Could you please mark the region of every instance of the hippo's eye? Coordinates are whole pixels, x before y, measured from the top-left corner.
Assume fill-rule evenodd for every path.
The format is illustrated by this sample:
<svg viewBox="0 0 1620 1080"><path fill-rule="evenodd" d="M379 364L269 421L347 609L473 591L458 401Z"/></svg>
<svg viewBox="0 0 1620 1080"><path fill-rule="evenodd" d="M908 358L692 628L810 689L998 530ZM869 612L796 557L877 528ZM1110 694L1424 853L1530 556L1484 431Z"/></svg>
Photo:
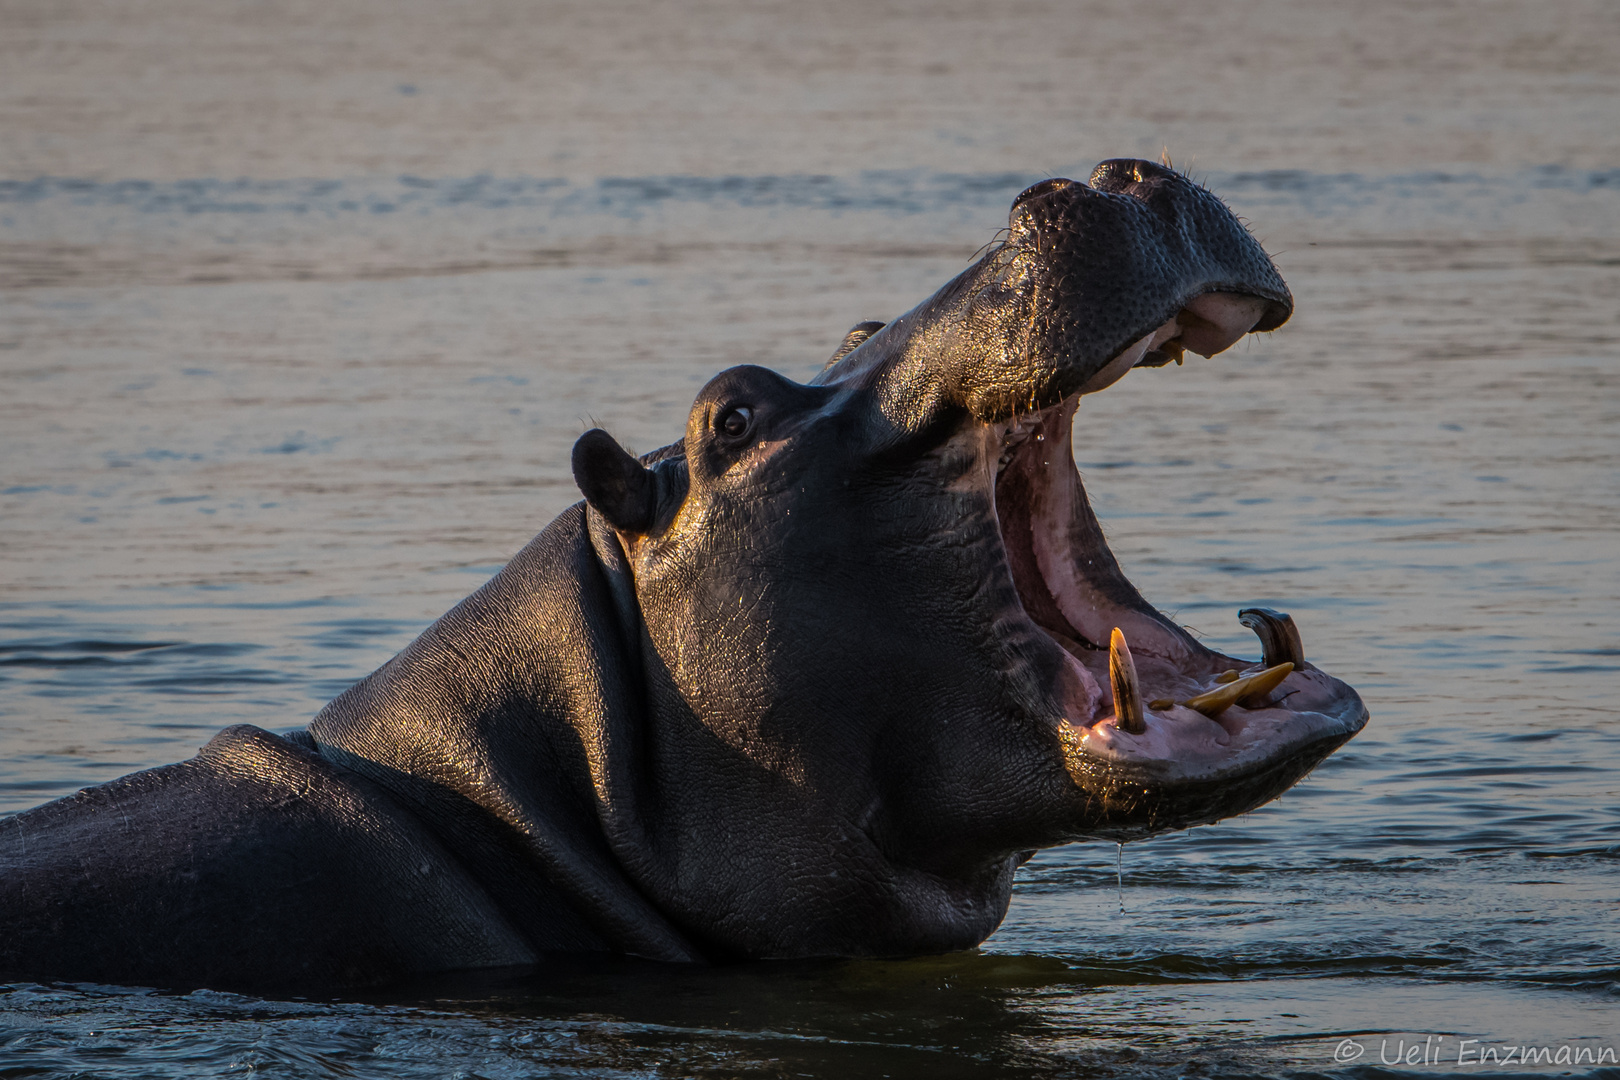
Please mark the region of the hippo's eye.
<svg viewBox="0 0 1620 1080"><path fill-rule="evenodd" d="M753 410L746 406L732 406L720 413L715 424L715 430L729 440L740 440L750 432L752 426Z"/></svg>

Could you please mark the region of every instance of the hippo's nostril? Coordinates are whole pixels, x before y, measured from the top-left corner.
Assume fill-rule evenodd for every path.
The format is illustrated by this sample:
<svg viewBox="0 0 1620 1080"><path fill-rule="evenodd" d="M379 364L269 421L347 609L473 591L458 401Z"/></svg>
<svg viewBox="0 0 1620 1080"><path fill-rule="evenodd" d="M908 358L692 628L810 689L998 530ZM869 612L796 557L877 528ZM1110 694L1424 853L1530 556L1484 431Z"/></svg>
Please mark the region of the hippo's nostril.
<svg viewBox="0 0 1620 1080"><path fill-rule="evenodd" d="M1011 210L1016 211L1019 206L1027 201L1074 186L1076 182L1066 178L1057 177L1044 180L1026 189L1016 197L1012 204Z"/></svg>
<svg viewBox="0 0 1620 1080"><path fill-rule="evenodd" d="M1090 179L1090 185L1100 191L1111 193L1117 192L1132 184L1153 179L1180 176L1174 169L1145 160L1135 159L1112 159L1098 164Z"/></svg>

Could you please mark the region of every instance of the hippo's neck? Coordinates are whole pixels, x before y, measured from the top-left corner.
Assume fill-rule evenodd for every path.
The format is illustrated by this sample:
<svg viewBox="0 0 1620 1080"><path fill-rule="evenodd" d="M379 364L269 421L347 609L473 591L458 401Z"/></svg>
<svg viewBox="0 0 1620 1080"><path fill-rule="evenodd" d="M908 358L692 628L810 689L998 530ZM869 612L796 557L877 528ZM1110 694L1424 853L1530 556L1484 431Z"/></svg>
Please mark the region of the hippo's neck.
<svg viewBox="0 0 1620 1080"><path fill-rule="evenodd" d="M668 960L701 960L703 955L628 878L604 833L598 767L607 746L624 738L642 709L605 576L585 534L582 505L560 516L487 584L439 620L401 653L328 705L308 728L323 755L386 786L446 838L540 950L606 950Z"/></svg>
<svg viewBox="0 0 1620 1080"><path fill-rule="evenodd" d="M827 955L894 955L972 947L994 930L1007 910L1013 864L1009 859L951 879L894 865L882 855L860 815L822 799L814 790L741 758L710 731L670 689L645 636L628 567L612 530L579 506L559 518L483 588L443 617L399 655L328 705L309 727L322 755L389 788L447 840L540 950L609 950L668 960Z"/></svg>

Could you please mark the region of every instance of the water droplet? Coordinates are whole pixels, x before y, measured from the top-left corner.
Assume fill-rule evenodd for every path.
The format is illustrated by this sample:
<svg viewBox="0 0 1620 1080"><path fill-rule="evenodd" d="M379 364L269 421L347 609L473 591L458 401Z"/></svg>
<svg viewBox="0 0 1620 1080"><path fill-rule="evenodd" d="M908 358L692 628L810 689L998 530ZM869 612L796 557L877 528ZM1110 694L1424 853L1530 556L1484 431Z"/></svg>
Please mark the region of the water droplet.
<svg viewBox="0 0 1620 1080"><path fill-rule="evenodd" d="M1117 849L1116 868L1116 883L1120 914L1125 913L1125 907L1123 901L1122 869L1123 853L1123 842L1116 844Z"/></svg>

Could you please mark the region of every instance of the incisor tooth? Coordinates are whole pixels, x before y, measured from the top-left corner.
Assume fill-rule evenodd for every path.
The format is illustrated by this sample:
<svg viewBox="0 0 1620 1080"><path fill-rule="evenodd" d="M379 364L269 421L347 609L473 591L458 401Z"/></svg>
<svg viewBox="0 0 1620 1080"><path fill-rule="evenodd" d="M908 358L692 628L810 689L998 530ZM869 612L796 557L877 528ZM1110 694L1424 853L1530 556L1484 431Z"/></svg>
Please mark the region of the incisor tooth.
<svg viewBox="0 0 1620 1080"><path fill-rule="evenodd" d="M1213 690L1188 700L1182 704L1213 718L1241 699L1251 695L1258 696L1268 693L1283 681L1293 669L1293 664L1285 662L1217 687Z"/></svg>
<svg viewBox="0 0 1620 1080"><path fill-rule="evenodd" d="M1135 665L1122 631L1117 627L1112 630L1109 654L1110 679L1115 703L1116 725L1119 729L1134 734L1140 734L1146 731L1145 718Z"/></svg>

